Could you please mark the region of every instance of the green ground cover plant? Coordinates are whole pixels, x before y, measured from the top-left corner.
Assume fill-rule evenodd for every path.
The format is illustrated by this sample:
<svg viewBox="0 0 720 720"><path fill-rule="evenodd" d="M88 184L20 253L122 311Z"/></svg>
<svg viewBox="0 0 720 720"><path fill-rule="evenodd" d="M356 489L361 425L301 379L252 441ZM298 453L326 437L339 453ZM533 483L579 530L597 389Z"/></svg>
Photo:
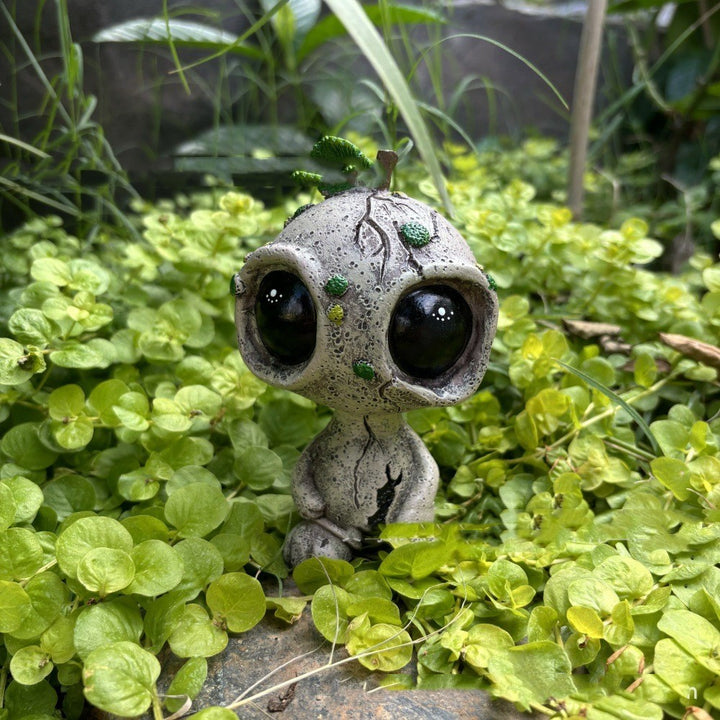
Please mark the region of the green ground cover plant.
<svg viewBox="0 0 720 720"><path fill-rule="evenodd" d="M288 622L310 612L319 633L397 687L413 682L401 670L416 657L419 688L479 688L550 717L610 720L711 717L720 711L720 391L720 262L698 250L680 276L651 272L644 267L663 252L642 217L628 217L612 227L575 223L564 205L538 197L563 187L562 157L550 141L532 140L514 152L472 152L447 146L453 169L448 187L457 225L496 284L502 306L491 366L481 391L459 407L412 412L409 417L442 468L443 484L433 525L385 527L378 548L352 563L308 561L293 571L298 597L282 592L289 574L279 548L295 518L289 476L301 449L330 419L327 409L259 382L245 368L237 351L229 281L247 253L274 236L298 207L318 198L305 191L272 208L235 189L216 185L171 201L135 202L130 229L105 227L95 235L73 236L56 217L35 218L5 238L0 263L0 588L0 720L80 718L88 705L123 716L168 716L198 694L205 680L208 658L222 653L230 636L250 630L268 611ZM422 166L408 161L395 174L396 188L439 205L438 191ZM157 690L162 648L187 659L166 697ZM202 718L236 717L230 708L198 710ZM356 140L371 159L377 151L368 140ZM720 238L720 219L709 227Z"/></svg>

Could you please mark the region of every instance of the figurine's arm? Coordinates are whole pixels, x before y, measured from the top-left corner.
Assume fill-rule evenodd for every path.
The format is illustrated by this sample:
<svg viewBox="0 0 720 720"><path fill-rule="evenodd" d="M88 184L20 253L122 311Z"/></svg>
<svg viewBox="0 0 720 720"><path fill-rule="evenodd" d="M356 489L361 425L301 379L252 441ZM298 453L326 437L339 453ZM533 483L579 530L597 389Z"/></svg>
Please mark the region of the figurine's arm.
<svg viewBox="0 0 720 720"><path fill-rule="evenodd" d="M323 516L326 504L324 499L317 488L314 481L310 454L306 451L301 454L294 469L292 483L292 494L299 513L304 519L316 519Z"/></svg>
<svg viewBox="0 0 720 720"><path fill-rule="evenodd" d="M434 521L434 502L439 484L439 470L436 462L420 438L412 430L408 429L405 440L408 444L410 459L409 466L403 468L405 477L409 479L409 483L401 489L399 501L387 519L388 522L406 522L413 523Z"/></svg>

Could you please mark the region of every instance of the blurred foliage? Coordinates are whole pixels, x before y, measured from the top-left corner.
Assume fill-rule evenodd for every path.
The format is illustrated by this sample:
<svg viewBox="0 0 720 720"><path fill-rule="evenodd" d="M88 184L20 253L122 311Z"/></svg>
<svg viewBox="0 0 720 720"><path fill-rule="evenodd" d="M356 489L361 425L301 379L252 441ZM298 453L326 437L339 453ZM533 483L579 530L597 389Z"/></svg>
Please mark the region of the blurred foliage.
<svg viewBox="0 0 720 720"><path fill-rule="evenodd" d="M592 153L596 163L604 168L606 178L615 186L615 198L610 211L642 204L642 215L657 222L659 234L669 248L673 243L685 260L693 244L707 242L707 213L718 214L718 197L708 192L707 167L720 150L720 4L689 1L669 4L656 0L619 0L609 5L610 16L623 22L633 59L633 74L629 85L619 82L609 105L596 119L597 129Z"/></svg>
<svg viewBox="0 0 720 720"><path fill-rule="evenodd" d="M164 647L187 661L173 681L173 694L195 698L205 679L208 658L222 652L230 636L251 629L268 610L287 622L308 611L323 637L340 640L367 667L388 673L389 681L407 683L410 676L394 675L415 654L421 688L476 687L548 716L601 719L682 717L691 705L711 716L720 709L716 648L720 645L720 390L720 262L697 251L680 276L651 272L645 266L663 252L642 217L624 217L615 226L573 223L568 210L552 198L564 184L561 159L552 141L533 140L514 152L444 148L454 167L449 185L457 225L496 284L502 306L492 362L481 391L458 407L411 412L408 417L442 467L435 525L385 527L380 548L350 563L308 561L293 572L302 597L266 597L254 574L287 578L280 550L284 535L297 519L289 493L291 471L302 449L328 421L328 411L292 394L267 387L251 375L237 354L229 280L248 252L275 235L298 206L320 198L303 193L271 208L236 190L219 186L154 204L137 201L129 220L136 232L106 228L96 235L72 235L57 217L36 218L5 238L0 270L4 291L0 311L0 629L1 719L84 716L85 703L124 716L176 711L178 699L159 695L157 653ZM435 204L438 192L421 165L405 163L395 174L397 188ZM603 178L591 177L590 198L602 199ZM353 138L369 158L378 151L369 140ZM720 236L720 219L705 228Z"/></svg>

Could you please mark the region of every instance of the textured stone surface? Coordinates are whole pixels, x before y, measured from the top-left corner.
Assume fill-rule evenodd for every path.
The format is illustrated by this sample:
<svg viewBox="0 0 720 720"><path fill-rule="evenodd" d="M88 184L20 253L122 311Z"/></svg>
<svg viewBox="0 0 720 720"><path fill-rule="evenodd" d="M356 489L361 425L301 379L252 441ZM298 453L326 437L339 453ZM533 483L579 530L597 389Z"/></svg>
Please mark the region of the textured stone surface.
<svg viewBox="0 0 720 720"><path fill-rule="evenodd" d="M287 687L276 689L235 710L242 720L267 720L268 716L288 720L313 720L325 718L335 720L526 720L531 716L519 712L509 703L493 700L484 692L477 690L428 691L421 690L401 691L377 689L377 677L354 661L335 667L326 667L316 674ZM247 695L258 693L328 664L331 649L315 629L307 608L301 619L291 627L269 618L245 634L232 638L225 652L209 661L208 679L202 692L192 705L194 711L213 705L227 705L258 681L276 671ZM164 688L183 662L169 655L165 660L159 687ZM335 661L348 656L340 648L334 654ZM95 715L100 720L111 720L109 715ZM289 662L309 651L309 656Z"/></svg>

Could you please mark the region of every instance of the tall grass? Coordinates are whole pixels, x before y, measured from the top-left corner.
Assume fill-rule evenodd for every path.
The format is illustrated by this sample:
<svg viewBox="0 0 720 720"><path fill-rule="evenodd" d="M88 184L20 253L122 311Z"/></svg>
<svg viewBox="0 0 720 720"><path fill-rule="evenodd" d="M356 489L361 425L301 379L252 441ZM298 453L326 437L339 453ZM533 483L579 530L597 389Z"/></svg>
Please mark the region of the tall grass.
<svg viewBox="0 0 720 720"><path fill-rule="evenodd" d="M15 6L0 0L0 18L7 23L13 44L5 52L13 64L11 100L15 123L12 128L0 128L0 142L4 147L6 160L0 178L0 211L4 203L12 205L21 216L32 217L36 212L55 211L72 218L82 231L91 237L97 232L104 218L111 216L123 223L128 224L115 198L119 188L131 197L135 194L103 133L102 127L93 119L97 100L84 89L84 59L80 46L73 42L69 24L66 0L54 0L56 25L59 42L60 71L50 77L45 70L46 63L41 48L33 48L15 23ZM33 119L41 119L41 127L29 141L20 138L26 119L20 117L18 102L17 71L21 65L26 67L35 75L43 90L42 101Z"/></svg>

